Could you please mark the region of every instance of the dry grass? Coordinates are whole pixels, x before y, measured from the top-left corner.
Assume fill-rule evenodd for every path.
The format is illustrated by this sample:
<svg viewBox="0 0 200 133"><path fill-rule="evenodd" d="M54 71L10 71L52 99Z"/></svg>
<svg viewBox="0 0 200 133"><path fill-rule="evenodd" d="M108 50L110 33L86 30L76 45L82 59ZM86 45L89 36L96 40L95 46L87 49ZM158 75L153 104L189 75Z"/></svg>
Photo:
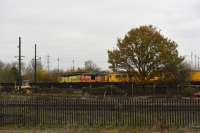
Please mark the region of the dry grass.
<svg viewBox="0 0 200 133"><path fill-rule="evenodd" d="M43 129L34 128L32 129L16 129L12 128L14 129L0 129L0 133L200 133L200 131L191 130L187 129L175 129L165 130L161 131L160 129L127 129L123 128L121 129L116 128L112 129L94 128L65 128L55 129L57 128Z"/></svg>

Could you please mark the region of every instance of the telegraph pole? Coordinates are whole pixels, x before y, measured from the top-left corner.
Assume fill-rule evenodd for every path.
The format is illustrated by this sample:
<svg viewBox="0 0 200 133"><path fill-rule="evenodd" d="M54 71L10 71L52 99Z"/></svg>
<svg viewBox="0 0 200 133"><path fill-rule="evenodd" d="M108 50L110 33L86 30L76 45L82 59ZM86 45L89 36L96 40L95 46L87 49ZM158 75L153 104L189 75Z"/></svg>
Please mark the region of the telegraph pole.
<svg viewBox="0 0 200 133"><path fill-rule="evenodd" d="M22 81L21 70L21 37L19 37L19 60L18 58L19 62L19 73L18 77L19 81L19 90L21 90Z"/></svg>
<svg viewBox="0 0 200 133"><path fill-rule="evenodd" d="M73 72L75 69L75 62L74 57L72 61L73 65Z"/></svg>
<svg viewBox="0 0 200 133"><path fill-rule="evenodd" d="M193 52L191 52L191 65L193 69Z"/></svg>
<svg viewBox="0 0 200 133"><path fill-rule="evenodd" d="M197 69L197 57L195 53L195 69Z"/></svg>
<svg viewBox="0 0 200 133"><path fill-rule="evenodd" d="M21 55L21 38L19 35L19 45L18 46L19 50L18 54L20 55L14 57L18 59L18 76L17 74L18 78L17 84L19 87L20 92L21 91L22 81L21 66L22 62L21 64L22 58L25 57Z"/></svg>
<svg viewBox="0 0 200 133"><path fill-rule="evenodd" d="M47 55L47 65L48 73L49 75L50 67L50 57L51 56Z"/></svg>
<svg viewBox="0 0 200 133"><path fill-rule="evenodd" d="M59 73L59 60L60 62L59 56L57 60L58 62L58 75Z"/></svg>
<svg viewBox="0 0 200 133"><path fill-rule="evenodd" d="M36 84L37 80L37 45L35 43L35 57L34 62L35 60L34 67L34 81Z"/></svg>
<svg viewBox="0 0 200 133"><path fill-rule="evenodd" d="M199 61L200 57L198 55L198 71L199 69Z"/></svg>

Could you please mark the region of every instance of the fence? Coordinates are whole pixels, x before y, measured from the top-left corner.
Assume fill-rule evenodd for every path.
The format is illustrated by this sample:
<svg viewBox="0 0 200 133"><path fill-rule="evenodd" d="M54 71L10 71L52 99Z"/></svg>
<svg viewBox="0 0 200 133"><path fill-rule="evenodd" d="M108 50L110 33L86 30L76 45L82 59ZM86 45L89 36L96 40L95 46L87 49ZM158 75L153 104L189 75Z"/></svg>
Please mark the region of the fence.
<svg viewBox="0 0 200 133"><path fill-rule="evenodd" d="M19 127L52 127L75 126L104 127L152 127L159 126L171 128L176 127L187 127L200 126L200 99L179 99L171 98L173 99L157 98L92 98L69 98L65 97L49 96L33 97L25 97L19 98L15 97L5 98L0 98L0 127L16 126Z"/></svg>

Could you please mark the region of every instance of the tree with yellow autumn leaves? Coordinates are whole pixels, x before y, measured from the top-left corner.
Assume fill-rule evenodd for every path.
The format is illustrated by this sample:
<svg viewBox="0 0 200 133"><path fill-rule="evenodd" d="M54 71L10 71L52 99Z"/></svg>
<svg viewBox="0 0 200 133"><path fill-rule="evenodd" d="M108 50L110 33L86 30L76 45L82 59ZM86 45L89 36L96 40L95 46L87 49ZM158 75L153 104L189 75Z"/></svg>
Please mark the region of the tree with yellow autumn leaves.
<svg viewBox="0 0 200 133"><path fill-rule="evenodd" d="M166 80L169 79L175 80L179 80L179 71L185 70L184 59L181 55L180 57L178 50L177 51L178 44L170 39L161 34L161 32L155 27L151 25L145 25L137 28L131 29L123 38L119 38L117 42L117 48L112 50L108 50L108 63L112 64L109 67L114 71L124 71L128 72L129 76L133 76L135 80L136 79L140 81L149 81L151 78L159 75L159 77Z"/></svg>

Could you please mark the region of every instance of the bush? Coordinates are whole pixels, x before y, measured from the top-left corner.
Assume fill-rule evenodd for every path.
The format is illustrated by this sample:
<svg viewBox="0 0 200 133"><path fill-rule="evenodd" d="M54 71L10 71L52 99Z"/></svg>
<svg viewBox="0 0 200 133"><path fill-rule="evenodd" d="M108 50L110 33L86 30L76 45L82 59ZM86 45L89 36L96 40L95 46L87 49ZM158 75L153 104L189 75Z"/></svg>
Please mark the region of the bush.
<svg viewBox="0 0 200 133"><path fill-rule="evenodd" d="M155 88L130 88L127 90L129 96L130 95L152 95L156 93L156 92Z"/></svg>
<svg viewBox="0 0 200 133"><path fill-rule="evenodd" d="M33 93L62 93L62 90L61 89L51 88L45 88L36 87L32 88Z"/></svg>
<svg viewBox="0 0 200 133"><path fill-rule="evenodd" d="M126 94L126 90L122 88L120 88L113 86L105 86L103 87L98 87L89 89L85 89L83 90L85 94L86 93L87 93L91 95L125 95Z"/></svg>
<svg viewBox="0 0 200 133"><path fill-rule="evenodd" d="M188 97L191 96L196 92L198 92L198 89L193 87L184 87L181 92L181 95Z"/></svg>
<svg viewBox="0 0 200 133"><path fill-rule="evenodd" d="M58 94L69 93L73 93L74 90L70 89L58 88L42 88L36 87L32 89L33 91L33 93L43 93Z"/></svg>

